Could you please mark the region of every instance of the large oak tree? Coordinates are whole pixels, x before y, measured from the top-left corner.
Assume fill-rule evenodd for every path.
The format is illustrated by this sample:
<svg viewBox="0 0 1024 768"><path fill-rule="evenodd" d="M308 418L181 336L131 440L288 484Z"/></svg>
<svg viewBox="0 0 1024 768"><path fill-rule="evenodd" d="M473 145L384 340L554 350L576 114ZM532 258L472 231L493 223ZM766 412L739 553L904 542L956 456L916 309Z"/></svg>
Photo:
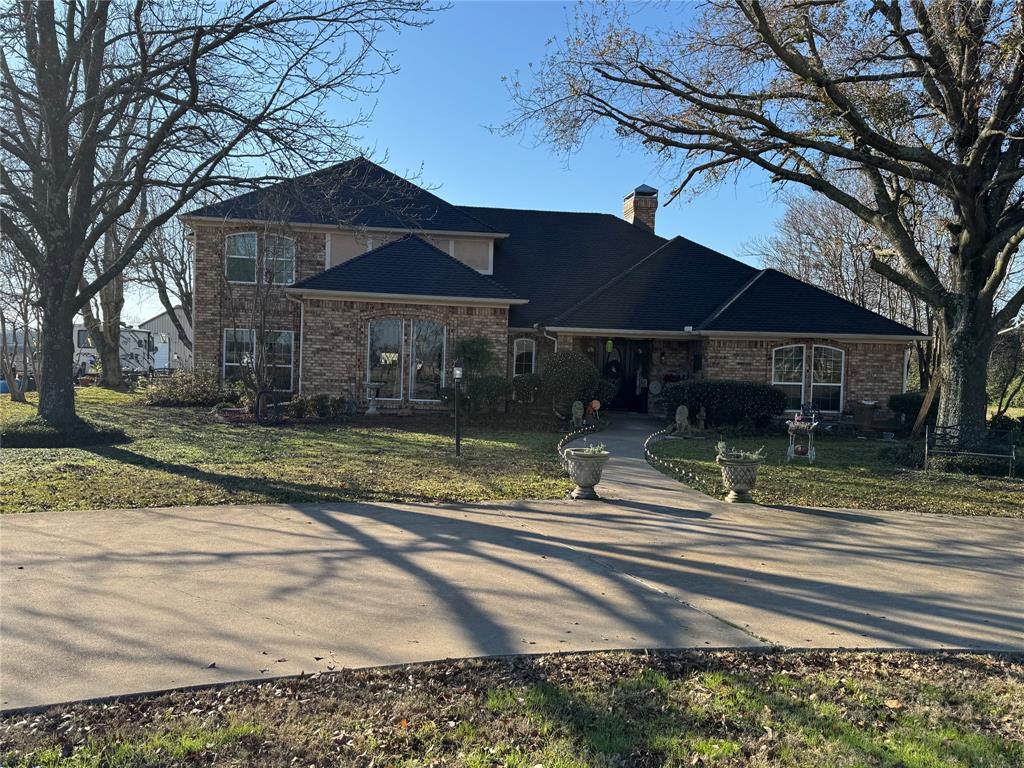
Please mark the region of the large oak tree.
<svg viewBox="0 0 1024 768"><path fill-rule="evenodd" d="M354 154L352 127L365 116L357 110L340 122L328 113L332 106L373 91L392 68L389 52L381 47L381 31L425 23L426 0L223 0L106 2L102 0L25 0L3 4L0 21L0 228L35 274L42 310L39 415L55 426L67 429L76 419L72 380L72 328L75 315L134 259L154 231L184 209L199 194L280 178ZM96 260L96 270L85 266L117 227L116 255ZM138 215L146 198L156 202Z"/></svg>
<svg viewBox="0 0 1024 768"><path fill-rule="evenodd" d="M609 125L624 139L639 141L678 170L679 188L719 183L742 169L761 169L775 184L804 186L841 205L878 230L887 246L874 255L872 268L934 309L942 349L940 423L983 427L986 408L986 365L996 332L1011 323L1024 306L1024 286L1007 291L1007 277L1024 235L1022 192L1024 137L1024 11L1020 2L886 0L858 4L837 0L714 0L676 29L634 29L628 11L614 5L582 10L567 38L556 42L528 81L511 83L518 110L510 130L539 121L547 138L564 149L577 146L594 126ZM908 214L917 189L943 200L949 260L945 275L938 274L908 229ZM866 199L854 192L865 184L870 192Z"/></svg>

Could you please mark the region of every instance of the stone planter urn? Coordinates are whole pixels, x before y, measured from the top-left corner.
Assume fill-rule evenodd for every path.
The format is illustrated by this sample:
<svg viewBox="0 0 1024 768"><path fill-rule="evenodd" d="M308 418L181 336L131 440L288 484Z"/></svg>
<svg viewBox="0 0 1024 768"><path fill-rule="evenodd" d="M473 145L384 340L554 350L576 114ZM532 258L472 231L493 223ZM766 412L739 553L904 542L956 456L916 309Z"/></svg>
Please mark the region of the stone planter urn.
<svg viewBox="0 0 1024 768"><path fill-rule="evenodd" d="M594 488L601 480L603 468L610 456L609 452L604 450L596 452L580 448L568 448L564 450L563 456L569 476L576 486L570 495L576 499L595 499L599 498Z"/></svg>
<svg viewBox="0 0 1024 768"><path fill-rule="evenodd" d="M758 470L765 458L725 453L716 456L716 462L720 466L724 485L729 492L725 500L731 503L753 503L753 498L751 494L756 484Z"/></svg>

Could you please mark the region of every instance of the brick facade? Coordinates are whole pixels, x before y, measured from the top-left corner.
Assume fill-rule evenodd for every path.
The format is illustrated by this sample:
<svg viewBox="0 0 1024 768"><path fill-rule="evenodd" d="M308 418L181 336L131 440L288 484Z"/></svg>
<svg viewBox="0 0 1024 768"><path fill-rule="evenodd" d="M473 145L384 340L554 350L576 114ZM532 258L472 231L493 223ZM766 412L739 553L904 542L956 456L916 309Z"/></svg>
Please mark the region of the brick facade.
<svg viewBox="0 0 1024 768"><path fill-rule="evenodd" d="M297 368L300 330L298 305L286 299L282 286L258 286L240 283L229 283L225 277L225 237L230 234L256 232L260 249L265 234L280 234L296 240L295 279L300 280L323 271L325 261L325 233L278 226L274 227L257 223L246 225L207 224L196 222L192 224L195 256L194 282L194 366L196 370L221 371L225 328L253 328L258 324L260 316L266 316L265 326L267 330L290 330L294 332L294 361Z"/></svg>
<svg viewBox="0 0 1024 768"><path fill-rule="evenodd" d="M706 378L772 382L772 358L774 349L796 343L806 347L804 374L805 400L810 400L812 347L816 344L838 348L844 351L844 410L849 411L853 402L863 400L879 401L881 411L886 411L889 396L903 392L906 342L851 342L822 338L789 338L780 337L751 339L733 338L709 338L704 341L704 374Z"/></svg>
<svg viewBox="0 0 1024 768"><path fill-rule="evenodd" d="M505 375L508 361L500 354L507 346L507 307L411 304L304 298L303 305L306 340L302 350L302 394L324 393L356 398L361 402L366 402L366 372L368 348L368 325L373 319L396 317L403 319L404 350L408 356L409 320L425 318L440 321L447 328L446 382L451 382L455 346L460 338L478 336L488 339L496 356L489 373ZM408 404L408 371L406 367L403 404L396 401L381 402L382 407L396 407ZM417 408L431 408L430 404L416 403Z"/></svg>

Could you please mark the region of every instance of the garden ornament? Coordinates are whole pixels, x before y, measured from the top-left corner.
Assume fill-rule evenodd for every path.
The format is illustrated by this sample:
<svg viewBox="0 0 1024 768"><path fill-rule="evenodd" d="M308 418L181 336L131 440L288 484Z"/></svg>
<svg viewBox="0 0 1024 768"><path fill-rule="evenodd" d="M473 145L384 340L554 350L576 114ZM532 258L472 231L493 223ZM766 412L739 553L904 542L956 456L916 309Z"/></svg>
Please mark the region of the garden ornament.
<svg viewBox="0 0 1024 768"><path fill-rule="evenodd" d="M689 436L691 428L689 421L689 413L687 405L681 405L677 407L675 417L675 434L682 436Z"/></svg>
<svg viewBox="0 0 1024 768"><path fill-rule="evenodd" d="M577 400L572 403L572 424L573 428L578 429L584 427L584 417L585 411L583 403Z"/></svg>

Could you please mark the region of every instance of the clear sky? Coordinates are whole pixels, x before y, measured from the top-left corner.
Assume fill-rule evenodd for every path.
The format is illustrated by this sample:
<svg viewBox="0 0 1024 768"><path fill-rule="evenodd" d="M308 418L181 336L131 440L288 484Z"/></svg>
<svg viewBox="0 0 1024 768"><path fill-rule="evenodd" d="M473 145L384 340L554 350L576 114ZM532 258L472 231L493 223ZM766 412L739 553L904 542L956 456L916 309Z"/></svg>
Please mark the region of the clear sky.
<svg viewBox="0 0 1024 768"><path fill-rule="evenodd" d="M560 0L501 2L461 0L435 16L432 26L388 36L387 46L395 49L400 72L387 80L376 98L372 122L363 129L363 143L394 172L416 176L437 194L452 203L561 210L598 211L621 215L623 195L644 182L662 190L664 200L673 180L660 177L653 159L635 146L624 146L608 134L593 134L582 151L567 157L527 136L511 138L492 133L487 126L499 124L511 114L511 103L501 78L541 59L548 39L565 35L574 11L573 3ZM734 257L743 241L768 232L781 212L764 176L754 173L692 200L681 197L657 213L657 232L664 236L683 235ZM686 2L654 6L636 5L636 24L685 24L691 6ZM153 298L134 297L126 304L126 320L142 320L161 311Z"/></svg>

